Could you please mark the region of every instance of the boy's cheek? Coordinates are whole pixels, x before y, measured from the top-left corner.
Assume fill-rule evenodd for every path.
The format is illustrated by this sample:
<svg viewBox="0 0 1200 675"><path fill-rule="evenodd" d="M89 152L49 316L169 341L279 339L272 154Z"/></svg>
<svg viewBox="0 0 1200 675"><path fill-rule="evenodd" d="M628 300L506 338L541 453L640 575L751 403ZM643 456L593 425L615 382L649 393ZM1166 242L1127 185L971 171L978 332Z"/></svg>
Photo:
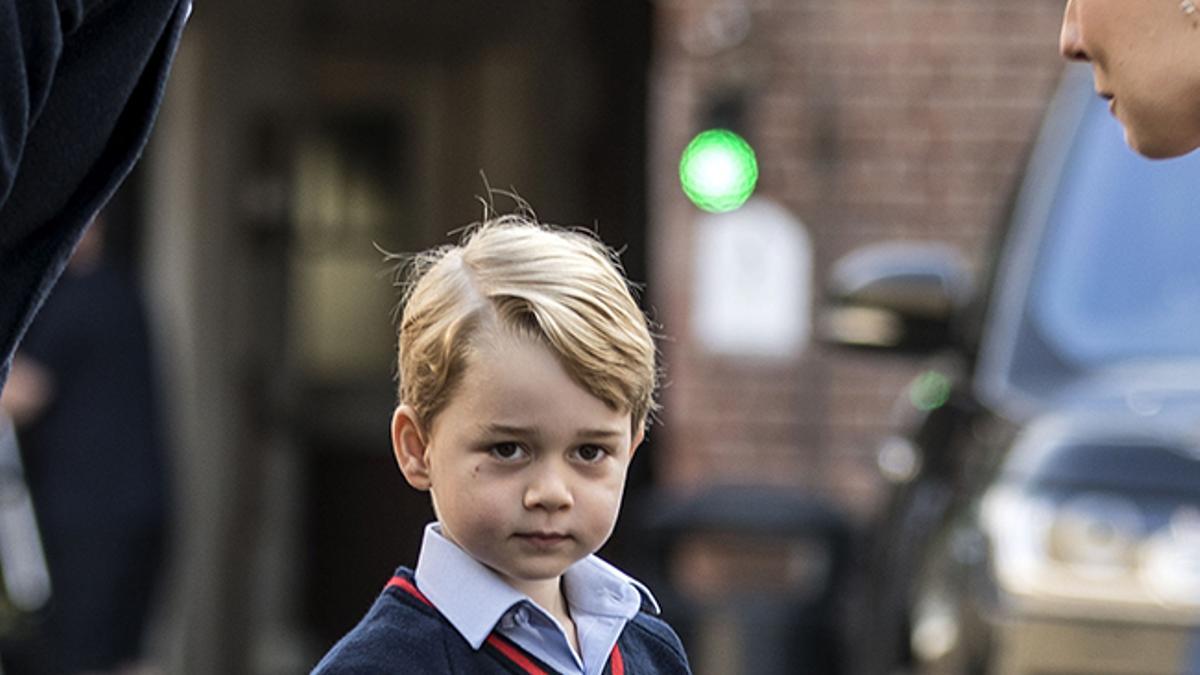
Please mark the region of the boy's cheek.
<svg viewBox="0 0 1200 675"><path fill-rule="evenodd" d="M592 515L592 523L589 528L599 539L593 543L593 552L601 547L611 536L615 529L618 519L620 504L620 496Z"/></svg>
<svg viewBox="0 0 1200 675"><path fill-rule="evenodd" d="M585 506L595 519L603 518L612 521L616 520L623 499L624 487L623 481L617 481L614 485L598 486L586 493L587 505L577 504L577 507Z"/></svg>
<svg viewBox="0 0 1200 675"><path fill-rule="evenodd" d="M501 531L514 508L511 498L505 498L490 491L468 491L457 496L457 516L461 527L476 535L484 535Z"/></svg>

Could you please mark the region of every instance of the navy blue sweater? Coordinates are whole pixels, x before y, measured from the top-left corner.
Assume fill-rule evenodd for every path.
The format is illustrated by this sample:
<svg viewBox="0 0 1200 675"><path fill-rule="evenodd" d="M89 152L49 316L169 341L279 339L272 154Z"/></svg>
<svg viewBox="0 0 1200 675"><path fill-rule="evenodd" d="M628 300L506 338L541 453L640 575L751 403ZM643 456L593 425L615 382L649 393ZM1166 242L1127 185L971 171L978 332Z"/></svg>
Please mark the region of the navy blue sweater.
<svg viewBox="0 0 1200 675"><path fill-rule="evenodd" d="M493 674L550 675L556 672L515 644L494 632L477 652L413 585L412 571L402 567L360 623L332 648L313 671L314 675L377 675L383 673L426 674L465 673L485 675ZM679 638L666 623L644 612L640 612L625 626L604 672L612 675L689 674L690 670Z"/></svg>

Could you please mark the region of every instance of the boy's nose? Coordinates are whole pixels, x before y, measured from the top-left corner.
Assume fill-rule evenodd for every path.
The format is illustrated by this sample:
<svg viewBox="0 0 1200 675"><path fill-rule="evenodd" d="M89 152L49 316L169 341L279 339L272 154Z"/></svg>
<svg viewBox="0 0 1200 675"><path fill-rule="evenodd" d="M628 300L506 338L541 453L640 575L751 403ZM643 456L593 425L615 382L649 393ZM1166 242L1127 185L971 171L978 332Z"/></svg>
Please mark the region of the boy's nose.
<svg viewBox="0 0 1200 675"><path fill-rule="evenodd" d="M1064 58L1074 61L1086 61L1090 60L1081 38L1081 34L1077 18L1076 0L1068 0L1064 13L1060 34L1060 51Z"/></svg>
<svg viewBox="0 0 1200 675"><path fill-rule="evenodd" d="M546 468L535 475L526 488L524 496L524 506L528 509L540 509L555 511L569 508L573 503L572 493L567 482L561 474L552 468Z"/></svg>

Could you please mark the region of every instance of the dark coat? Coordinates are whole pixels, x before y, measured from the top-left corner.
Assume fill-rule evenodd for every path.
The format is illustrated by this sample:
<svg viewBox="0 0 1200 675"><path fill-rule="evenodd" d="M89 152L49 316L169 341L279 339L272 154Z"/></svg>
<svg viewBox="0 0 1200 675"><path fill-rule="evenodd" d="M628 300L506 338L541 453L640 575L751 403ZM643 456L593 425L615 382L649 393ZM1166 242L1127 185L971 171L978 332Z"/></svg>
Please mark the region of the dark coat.
<svg viewBox="0 0 1200 675"><path fill-rule="evenodd" d="M166 518L168 476L149 332L139 294L133 282L105 261L83 273L67 272L47 300L23 340L20 352L48 371L54 383L53 396L39 416L17 433L25 460L25 471L45 537L77 542L82 537L107 537L161 527Z"/></svg>
<svg viewBox="0 0 1200 675"><path fill-rule="evenodd" d="M147 140L160 103L172 59L190 8L190 0L0 0L0 388L6 376L15 346L62 271L83 230L135 164Z"/></svg>

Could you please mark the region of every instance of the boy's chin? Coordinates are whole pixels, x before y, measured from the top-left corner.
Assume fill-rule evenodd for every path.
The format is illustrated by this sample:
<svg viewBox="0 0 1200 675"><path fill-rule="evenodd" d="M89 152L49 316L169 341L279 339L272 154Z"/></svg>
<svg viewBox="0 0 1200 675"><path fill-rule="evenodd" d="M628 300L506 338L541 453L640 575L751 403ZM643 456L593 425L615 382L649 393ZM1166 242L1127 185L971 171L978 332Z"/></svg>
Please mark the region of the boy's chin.
<svg viewBox="0 0 1200 675"><path fill-rule="evenodd" d="M514 561L509 561L501 567L489 566L503 576L517 582L536 583L560 578L565 572L581 558L576 556L563 556L547 556L543 558Z"/></svg>
<svg viewBox="0 0 1200 675"><path fill-rule="evenodd" d="M556 568L512 568L506 569L490 568L495 572L510 586L517 590L532 596L537 595L537 588L545 588L544 584L551 583L561 583L562 576L568 566L560 566Z"/></svg>

